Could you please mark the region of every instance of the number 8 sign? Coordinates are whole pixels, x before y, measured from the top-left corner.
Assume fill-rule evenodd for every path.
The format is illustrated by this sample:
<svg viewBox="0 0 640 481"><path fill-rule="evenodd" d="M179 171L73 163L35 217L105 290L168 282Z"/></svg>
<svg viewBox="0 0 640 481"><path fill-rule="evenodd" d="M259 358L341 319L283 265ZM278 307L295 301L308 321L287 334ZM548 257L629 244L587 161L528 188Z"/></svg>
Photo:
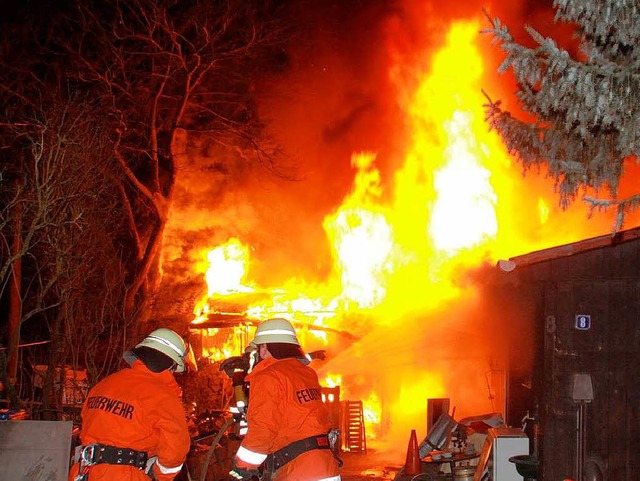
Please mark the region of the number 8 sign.
<svg viewBox="0 0 640 481"><path fill-rule="evenodd" d="M577 314L575 317L575 328L578 330L589 330L591 326L591 316L589 315L581 314Z"/></svg>

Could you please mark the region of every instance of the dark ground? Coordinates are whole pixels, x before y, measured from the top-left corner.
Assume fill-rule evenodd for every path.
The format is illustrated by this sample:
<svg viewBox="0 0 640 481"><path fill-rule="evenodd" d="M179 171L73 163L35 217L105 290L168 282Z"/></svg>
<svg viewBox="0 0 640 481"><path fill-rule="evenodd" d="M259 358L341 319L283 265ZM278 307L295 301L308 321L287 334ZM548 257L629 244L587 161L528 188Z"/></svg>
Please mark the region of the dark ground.
<svg viewBox="0 0 640 481"><path fill-rule="evenodd" d="M412 476L404 475L405 455L395 458L391 457L387 454L368 449L365 454L344 452L340 454L343 464L340 473L342 481L442 481L451 480L450 475L445 476L437 474L438 466L422 464L423 474ZM237 443L227 445L223 441L221 449L216 451L216 455L209 460L209 469L204 481L212 481L228 479L227 475L230 465L230 457L237 449ZM207 462L206 457L207 451L205 450L189 458L187 462L189 473L182 472L180 477L175 481L202 481L201 475L203 463Z"/></svg>
<svg viewBox="0 0 640 481"><path fill-rule="evenodd" d="M341 473L342 481L362 481L366 480L375 481L390 481L394 479L402 467L404 460L394 460L390 461L374 451L370 450L365 454L353 453L342 453L340 456L344 463L341 469Z"/></svg>
<svg viewBox="0 0 640 481"><path fill-rule="evenodd" d="M422 473L418 475L404 475L404 468L405 458L399 459L389 459L389 457L377 452L369 450L366 454L360 454L342 453L341 458L344 464L341 470L342 481L451 481L451 474L439 472L439 466L422 463Z"/></svg>

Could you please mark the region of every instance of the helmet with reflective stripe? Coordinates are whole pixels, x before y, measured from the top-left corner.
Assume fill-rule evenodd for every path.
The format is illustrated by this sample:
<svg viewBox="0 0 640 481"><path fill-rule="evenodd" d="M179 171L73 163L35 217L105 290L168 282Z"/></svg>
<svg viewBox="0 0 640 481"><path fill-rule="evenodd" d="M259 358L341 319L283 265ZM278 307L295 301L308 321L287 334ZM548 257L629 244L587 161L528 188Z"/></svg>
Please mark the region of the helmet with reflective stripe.
<svg viewBox="0 0 640 481"><path fill-rule="evenodd" d="M300 345L294 328L288 320L281 318L273 318L265 321L258 325L255 333L254 338L251 342L252 346L269 343L282 343Z"/></svg>
<svg viewBox="0 0 640 481"><path fill-rule="evenodd" d="M142 340L136 347L147 347L163 353L175 362L177 366L175 372L184 372L186 368L187 357L192 355L188 345L177 333L167 328L160 328L153 331Z"/></svg>

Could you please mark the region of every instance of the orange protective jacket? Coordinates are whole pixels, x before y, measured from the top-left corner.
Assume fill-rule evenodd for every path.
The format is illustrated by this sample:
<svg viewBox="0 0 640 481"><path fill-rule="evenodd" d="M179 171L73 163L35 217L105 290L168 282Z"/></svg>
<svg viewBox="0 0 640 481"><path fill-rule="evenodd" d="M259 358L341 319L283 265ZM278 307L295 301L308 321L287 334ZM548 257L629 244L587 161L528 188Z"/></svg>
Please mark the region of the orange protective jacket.
<svg viewBox="0 0 640 481"><path fill-rule="evenodd" d="M157 461L153 466L153 474L158 481L172 481L180 471L190 447L190 442L185 411L181 403L181 390L171 372L153 373L140 360L136 360L130 368L126 368L107 377L91 389L82 409L82 426L80 436L82 445L97 443L147 452L149 457L157 456ZM123 465L97 464L89 468L89 481L149 481L150 477L138 468ZM69 476L69 481L78 473L79 466L77 462L72 466Z"/></svg>
<svg viewBox="0 0 640 481"><path fill-rule="evenodd" d="M247 414L248 430L236 455L236 463L239 468L255 469L265 460L267 455L273 453L295 441L316 435L326 434L331 427L327 408L322 401L321 390L316 372L296 358L279 359L269 358L260 362L246 378L250 387L250 395ZM272 475L273 479L279 481L315 481L328 479L334 481L340 480L338 464L330 450L316 450L305 452L283 466Z"/></svg>

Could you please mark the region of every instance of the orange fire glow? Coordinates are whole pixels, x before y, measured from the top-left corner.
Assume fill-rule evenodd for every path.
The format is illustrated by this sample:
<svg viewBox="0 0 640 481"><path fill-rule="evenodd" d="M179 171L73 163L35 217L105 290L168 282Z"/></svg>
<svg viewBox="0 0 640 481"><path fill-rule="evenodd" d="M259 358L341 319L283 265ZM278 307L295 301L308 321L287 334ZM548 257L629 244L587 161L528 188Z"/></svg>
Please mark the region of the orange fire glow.
<svg viewBox="0 0 640 481"><path fill-rule="evenodd" d="M341 385L341 399L360 399L364 402L369 439L404 447L410 429L423 430L427 397L450 397L459 417L501 411L502 407L494 405L495 393L502 390L500 353L492 350L491 334L475 323L473 314L477 293L473 286L459 282L464 273L485 263L494 264L500 259L585 238L610 228L608 221L586 223L584 210L579 206L560 213L549 181L523 179L495 132L489 132L484 117L482 90L488 81L479 47L479 20L453 22L441 46L424 66L391 65L390 70L410 133L392 183L383 183L374 152L354 152L351 163L356 170L352 188L339 207L325 216L323 226L332 251L333 265L329 277L320 284L294 279L282 286L252 286L244 277L250 270L250 247L236 238L209 251L208 294L196 307L194 324L205 321L213 313L222 313L217 301L230 293L269 292L237 313L255 322L277 316L288 317L297 327L305 350L327 349L329 357L317 368L326 386ZM218 348L208 348L205 355L218 360L241 352L254 326L244 325L228 334ZM514 199L529 198L533 208L522 213L516 210ZM409 86L403 73L409 70L418 82ZM401 51L390 56L402 63ZM498 379L488 387L487 379Z"/></svg>

